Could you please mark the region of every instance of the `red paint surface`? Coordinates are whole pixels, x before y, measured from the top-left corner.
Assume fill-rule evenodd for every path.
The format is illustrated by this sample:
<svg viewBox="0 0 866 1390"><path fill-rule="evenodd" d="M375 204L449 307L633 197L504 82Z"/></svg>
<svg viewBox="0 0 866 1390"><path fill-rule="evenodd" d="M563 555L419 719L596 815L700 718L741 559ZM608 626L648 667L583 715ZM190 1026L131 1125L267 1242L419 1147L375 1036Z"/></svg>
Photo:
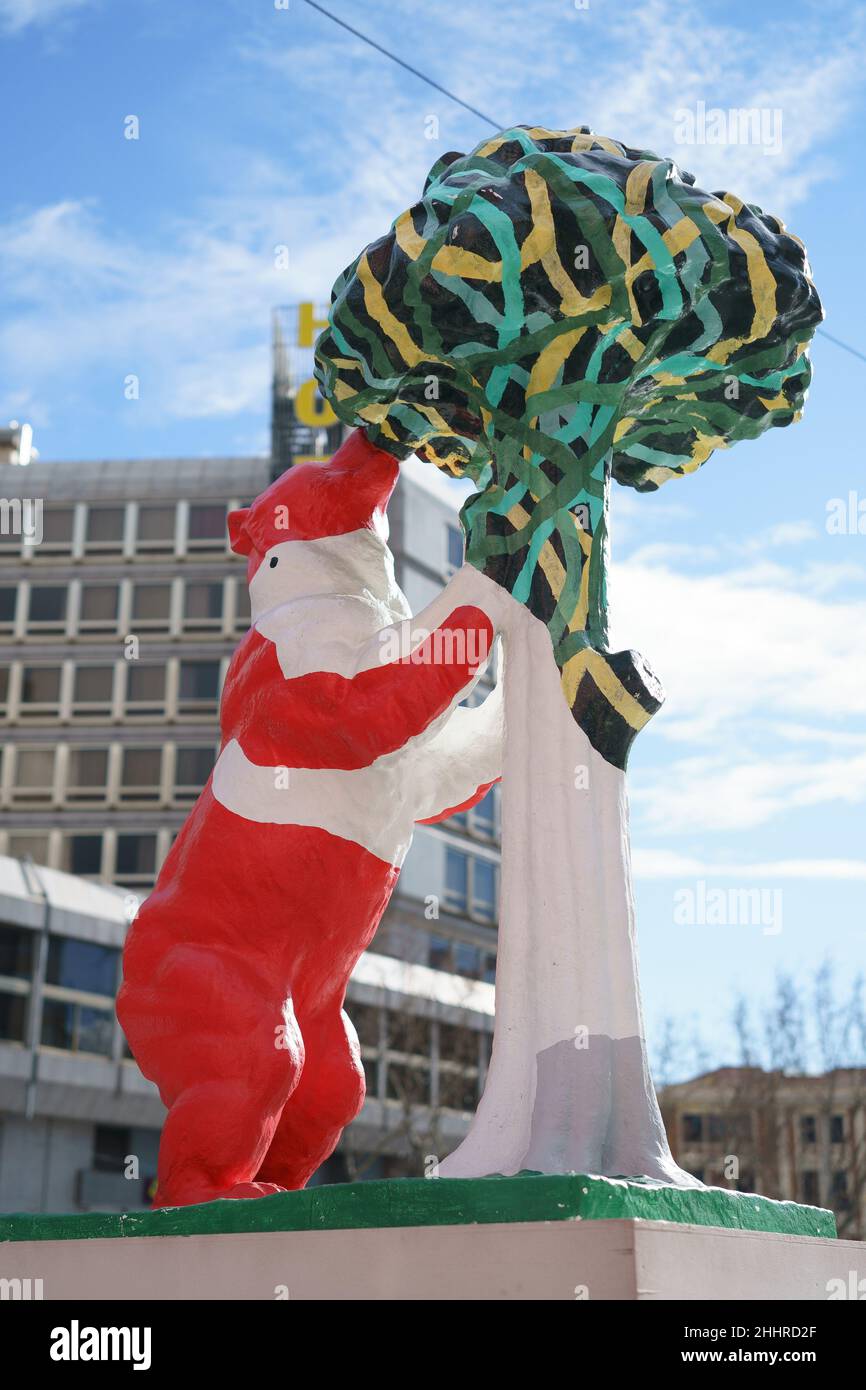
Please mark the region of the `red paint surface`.
<svg viewBox="0 0 866 1390"><path fill-rule="evenodd" d="M215 801L210 781L194 807L130 931L124 953L124 981L116 1004L120 1021L142 1073L155 1082L169 1111L160 1146L157 1205L179 1205L228 1196L243 1197L303 1186L329 1154L364 1100L364 1079L356 1035L342 1007L349 974L373 935L396 882L397 870L361 846L322 829L246 821ZM353 769L363 767L417 735L450 705L476 669L469 662L437 665L415 660L383 665L349 679L321 672L286 681L271 642L251 630L232 659L221 703L221 740L237 739L250 760L264 766ZM373 457L374 478L359 482L357 438L353 436L351 469L334 460L342 487L359 486L369 520L381 501L392 459ZM460 608L444 626L467 631L466 652L484 656L492 639L491 625L480 609ZM313 529L320 528L319 464L293 498L296 516L312 486ZM328 495L335 504L341 492L328 477ZM353 511L347 502L339 510L338 525ZM253 567L262 554L248 551ZM445 642L438 650L461 650Z"/></svg>

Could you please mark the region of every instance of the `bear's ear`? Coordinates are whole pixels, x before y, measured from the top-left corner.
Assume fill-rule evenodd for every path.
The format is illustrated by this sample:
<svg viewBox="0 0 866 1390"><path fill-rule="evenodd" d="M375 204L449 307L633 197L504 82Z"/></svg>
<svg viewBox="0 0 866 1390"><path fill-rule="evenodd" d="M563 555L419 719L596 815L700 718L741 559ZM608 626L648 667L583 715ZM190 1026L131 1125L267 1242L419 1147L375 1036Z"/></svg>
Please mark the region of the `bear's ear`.
<svg viewBox="0 0 866 1390"><path fill-rule="evenodd" d="M227 519L228 531L231 548L233 552L244 555L249 555L253 549L253 543L246 529L246 522L251 508L244 508L229 513Z"/></svg>

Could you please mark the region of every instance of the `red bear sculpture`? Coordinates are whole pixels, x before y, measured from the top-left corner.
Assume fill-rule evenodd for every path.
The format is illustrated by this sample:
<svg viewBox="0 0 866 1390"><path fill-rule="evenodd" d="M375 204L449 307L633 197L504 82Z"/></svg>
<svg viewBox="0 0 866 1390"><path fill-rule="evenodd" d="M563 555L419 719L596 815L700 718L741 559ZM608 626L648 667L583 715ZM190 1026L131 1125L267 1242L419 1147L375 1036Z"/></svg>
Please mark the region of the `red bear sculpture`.
<svg viewBox="0 0 866 1390"><path fill-rule="evenodd" d="M425 637L423 614L415 621L395 580L384 511L398 475L398 463L356 431L328 464L300 464L274 483L251 507L228 517L232 549L247 556L252 624L230 663L221 703L221 749L214 770L128 934L118 1016L141 1071L156 1083L168 1113L161 1141L156 1206L178 1205L225 1197L250 1197L302 1187L329 1154L363 1102L365 1085L357 1037L342 1007L348 978L379 924L417 821L435 819L476 802L499 776L501 709L497 692L476 708L458 707L487 660L493 633L489 619L472 605L456 608Z"/></svg>

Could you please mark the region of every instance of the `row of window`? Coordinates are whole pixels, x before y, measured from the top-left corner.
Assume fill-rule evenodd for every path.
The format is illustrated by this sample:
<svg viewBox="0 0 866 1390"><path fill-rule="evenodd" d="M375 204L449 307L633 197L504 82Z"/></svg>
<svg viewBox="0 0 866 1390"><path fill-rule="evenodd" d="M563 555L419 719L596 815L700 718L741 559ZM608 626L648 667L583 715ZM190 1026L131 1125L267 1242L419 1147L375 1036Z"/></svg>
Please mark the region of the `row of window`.
<svg viewBox="0 0 866 1390"><path fill-rule="evenodd" d="M122 659L111 662L78 662L71 660L54 663L13 662L0 667L0 714L10 722L18 721L136 719L161 722L178 718L209 718L217 713L219 696L228 658L170 658L160 661Z"/></svg>
<svg viewBox="0 0 866 1390"><path fill-rule="evenodd" d="M87 878L145 891L151 888L177 831L163 827L157 830L128 830L100 829L75 831L26 829L0 831L0 853L19 858L31 858L35 863Z"/></svg>
<svg viewBox="0 0 866 1390"><path fill-rule="evenodd" d="M0 556L26 556L36 561L69 558L73 560L108 558L182 557L203 554L230 554L227 537L227 513L249 503L238 500L202 502L182 501L49 504L31 501L20 503L20 514L10 511L0 526ZM445 524L445 564L447 573L458 569L464 561L464 539L461 527ZM16 508L19 504L7 501L7 509Z"/></svg>
<svg viewBox="0 0 866 1390"><path fill-rule="evenodd" d="M491 1036L488 1032L457 1024L449 1024L410 1013L354 1003L350 998L346 1008L358 1033L366 1075L368 1096L409 1105L428 1105L464 1111L474 1111L480 1095L490 1058Z"/></svg>
<svg viewBox="0 0 866 1390"><path fill-rule="evenodd" d="M42 745L32 746L8 744L2 751L2 771L0 775L0 804L19 806L96 804L101 805L185 805L194 800L206 782L215 761L215 744L167 744L153 745L111 744L107 746Z"/></svg>
<svg viewBox="0 0 866 1390"><path fill-rule="evenodd" d="M198 633L231 635L248 627L250 622L249 594L245 581L232 578L205 581L177 579L143 583L129 579L111 583L89 582L0 584L0 633L13 634L20 638L61 636L65 638L160 634L182 636Z"/></svg>
<svg viewBox="0 0 866 1390"><path fill-rule="evenodd" d="M496 954L469 942L435 936L429 936L427 952L427 963L429 967L450 973L455 973L466 978L482 980L488 983L495 983L496 963Z"/></svg>
<svg viewBox="0 0 866 1390"><path fill-rule="evenodd" d="M822 1191L821 1173L816 1170L803 1170L800 1175L801 1200L808 1204L820 1206L827 1203L837 1211L842 1212L850 1210L851 1204L848 1173L844 1170L831 1171L829 1191L825 1197Z"/></svg>
<svg viewBox="0 0 866 1390"><path fill-rule="evenodd" d="M181 502L43 505L38 500L22 502L19 516L10 510L17 504L8 501L6 523L0 530L0 554L24 554L36 560L65 556L73 559L197 555L203 553L228 553L226 513L244 504L240 502Z"/></svg>
<svg viewBox="0 0 866 1390"><path fill-rule="evenodd" d="M359 1035L370 1097L410 1104L429 1104L462 1110L474 1110L490 1057L491 1038L489 1032L350 1001L347 1007ZM111 1057L115 1038L113 1000L119 981L120 949L66 937L50 936L48 945L41 1023L41 1046ZM0 1040L26 1043L28 1014L35 960L36 933L0 924Z"/></svg>
<svg viewBox="0 0 866 1390"><path fill-rule="evenodd" d="M119 949L67 937L49 936L41 1016L40 1042L42 1046L105 1056L112 1056L115 1034L113 999L119 983L120 953ZM0 924L0 1040L25 1042L34 965L36 933Z"/></svg>
<svg viewBox="0 0 866 1390"><path fill-rule="evenodd" d="M709 1113L682 1114L681 1121L681 1130L683 1142L690 1145L711 1142L723 1143L728 1140L751 1140L753 1132L752 1118L748 1113L721 1115ZM819 1117L814 1114L799 1115L799 1132L801 1145L815 1145L819 1140ZM830 1144L843 1144L846 1138L844 1113L825 1115L827 1137Z"/></svg>

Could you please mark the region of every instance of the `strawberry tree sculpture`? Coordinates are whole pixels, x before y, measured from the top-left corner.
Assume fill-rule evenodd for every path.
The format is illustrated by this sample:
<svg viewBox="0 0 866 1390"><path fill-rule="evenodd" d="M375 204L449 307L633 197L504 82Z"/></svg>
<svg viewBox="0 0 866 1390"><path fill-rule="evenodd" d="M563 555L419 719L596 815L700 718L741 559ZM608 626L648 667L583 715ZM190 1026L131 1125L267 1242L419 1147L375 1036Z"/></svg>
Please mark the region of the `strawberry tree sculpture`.
<svg viewBox="0 0 866 1390"><path fill-rule="evenodd" d="M706 193L672 161L588 132L516 127L433 166L420 199L346 269L334 286L329 325L317 344L317 375L336 413L399 458L414 453L478 489L461 510L467 561L447 587L442 613L458 599L484 607L504 641L503 862L494 1046L486 1087L468 1136L439 1169L446 1177L536 1171L642 1176L692 1186L670 1156L647 1063L636 963L624 771L631 741L664 699L658 680L637 653L608 651L606 585L610 483L647 491L697 470L715 450L798 419L811 375L806 348L823 314L801 243L776 219L728 193Z"/></svg>

